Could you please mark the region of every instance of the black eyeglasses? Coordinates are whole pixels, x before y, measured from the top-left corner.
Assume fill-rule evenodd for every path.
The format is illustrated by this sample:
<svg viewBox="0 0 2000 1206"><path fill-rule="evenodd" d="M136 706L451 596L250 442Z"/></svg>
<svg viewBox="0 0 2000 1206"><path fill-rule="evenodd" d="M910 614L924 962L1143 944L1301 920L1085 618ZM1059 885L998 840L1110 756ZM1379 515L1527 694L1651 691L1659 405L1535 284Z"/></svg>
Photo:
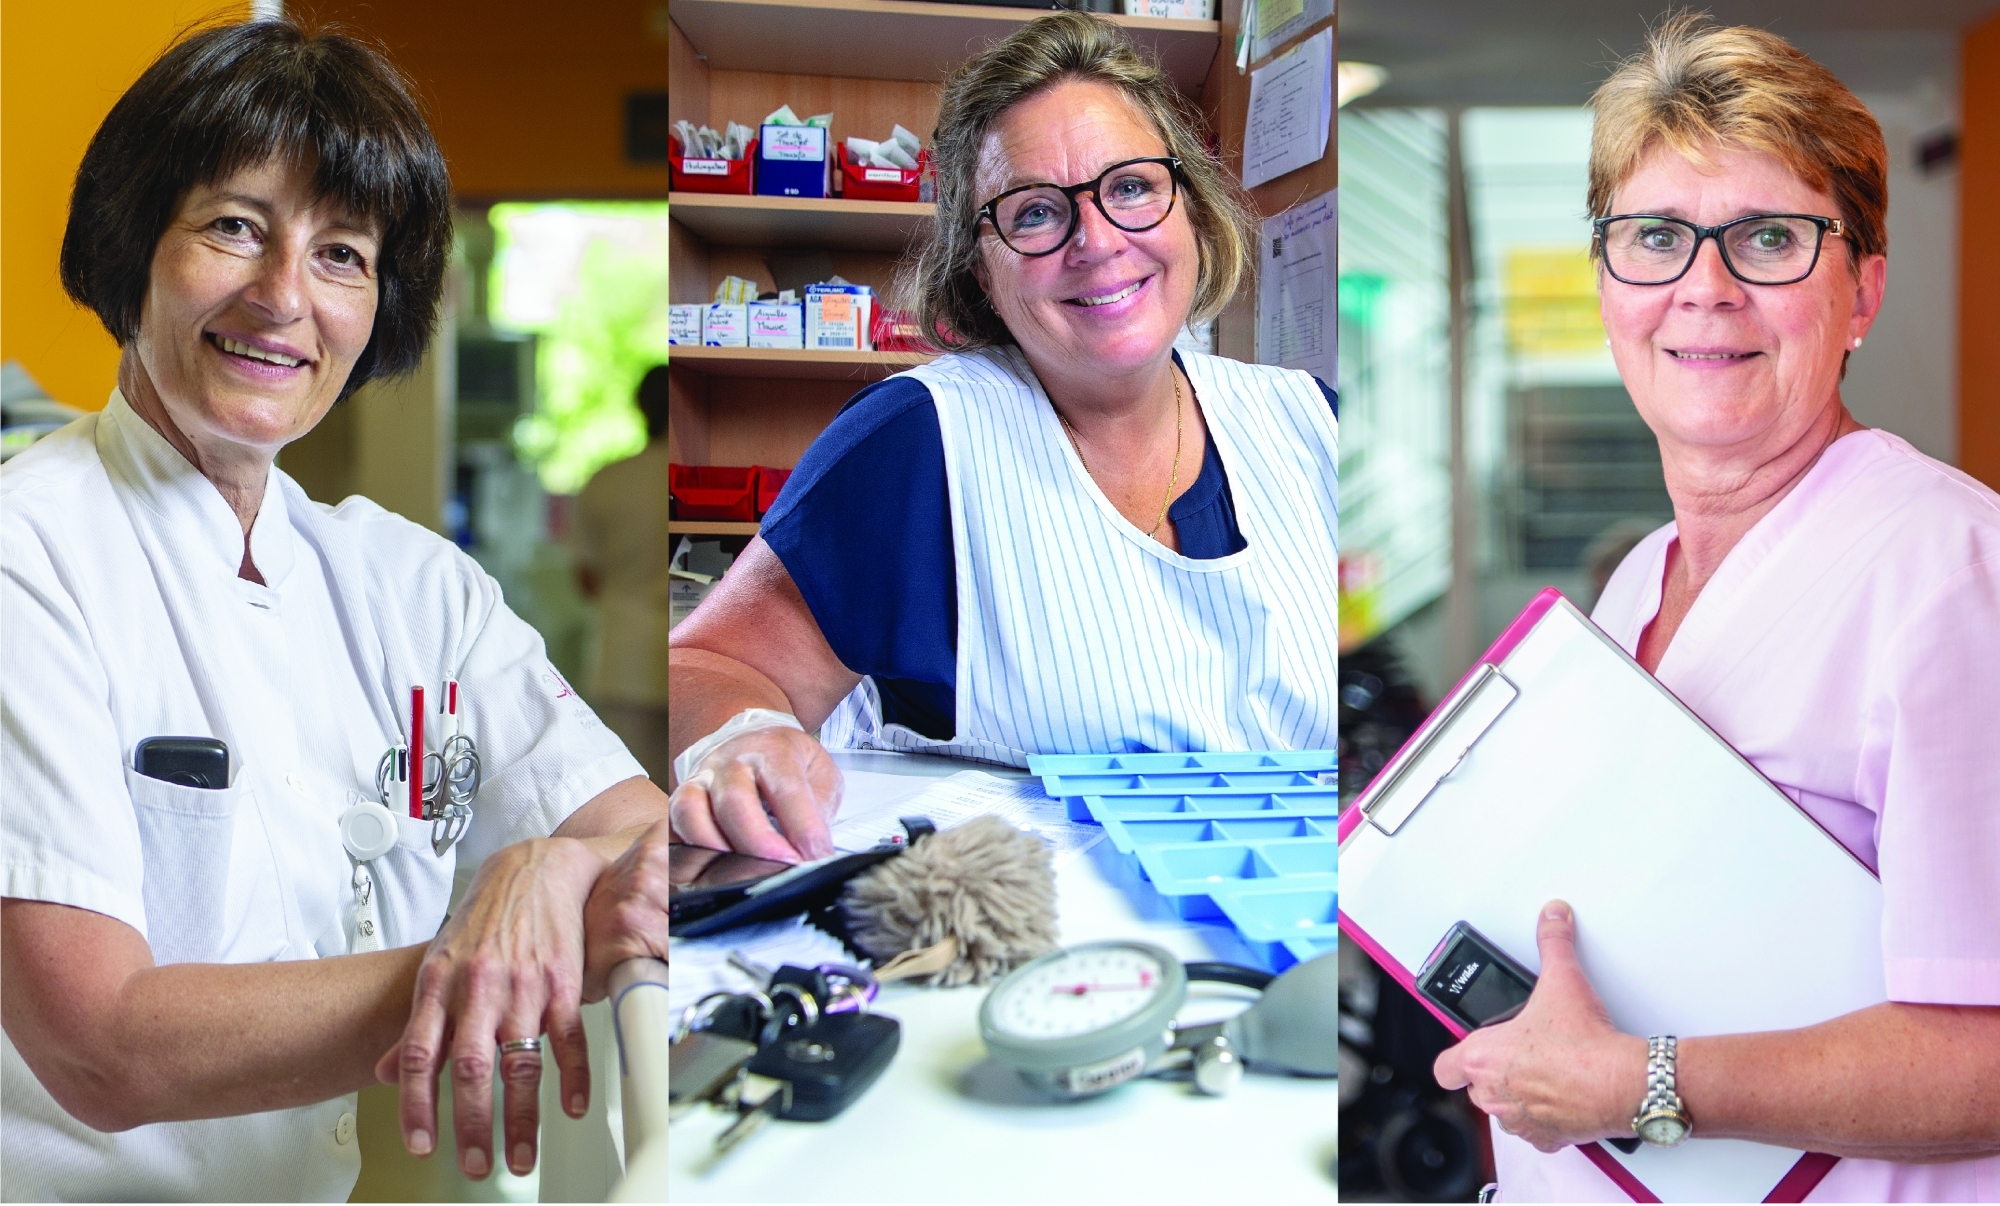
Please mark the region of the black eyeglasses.
<svg viewBox="0 0 2000 1206"><path fill-rule="evenodd" d="M1633 285L1663 285L1680 279L1692 267L1702 240L1713 238L1730 273L1745 284L1783 285L1802 281L1814 271L1826 234L1844 238L1843 220L1800 214L1757 214L1709 227L1659 215L1618 215L1593 219L1594 234L1608 271L1616 280Z"/></svg>
<svg viewBox="0 0 2000 1206"><path fill-rule="evenodd" d="M1181 161L1176 157L1164 156L1135 159L1112 165L1094 179L1070 186L1042 183L1019 186L988 200L977 212L978 219L990 222L1005 245L1026 258L1056 253L1074 234L1080 220L1079 196L1087 191L1102 215L1116 228L1137 234L1163 223L1175 204Z"/></svg>

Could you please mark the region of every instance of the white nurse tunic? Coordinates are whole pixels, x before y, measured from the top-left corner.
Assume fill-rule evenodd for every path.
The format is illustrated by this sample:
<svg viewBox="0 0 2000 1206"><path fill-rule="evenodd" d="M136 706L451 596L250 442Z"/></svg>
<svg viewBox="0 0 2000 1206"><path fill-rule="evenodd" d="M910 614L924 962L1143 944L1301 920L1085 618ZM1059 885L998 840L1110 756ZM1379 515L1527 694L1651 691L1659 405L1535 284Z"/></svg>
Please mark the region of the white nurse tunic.
<svg viewBox="0 0 2000 1206"><path fill-rule="evenodd" d="M909 372L930 390L938 414L947 471L957 590L956 734L940 742L884 720L874 681L866 678L821 727L824 744L940 753L1024 766L1031 754L1332 748L1337 724L1337 428L1324 394L1308 373L1187 353L1182 362L1227 474L1245 549L1217 559L1188 559L1158 543L1122 516L1086 471L1024 354L1009 346L946 356Z"/></svg>
<svg viewBox="0 0 2000 1206"><path fill-rule="evenodd" d="M4 896L87 908L128 923L148 940L155 962L244 963L345 954L355 895L336 821L356 794L373 798L376 760L406 730L409 686L460 679L466 727L481 751L485 776L466 837L442 857L431 852L429 823L401 817L402 841L373 866L385 946L427 942L443 921L457 863L551 831L581 803L642 769L549 665L539 636L506 608L497 585L451 543L358 497L327 509L274 469L249 544L264 585L241 580L242 527L217 490L114 392L107 408L53 434L0 469L0 746L4 756ZM68 1116L45 1091L9 1039L0 1071L0 1162L7 1200L345 1200L359 1171L351 1095L296 1109L99 1133ZM225 790L192 789L138 776L130 767L137 743L157 735L219 737L230 749L232 781Z"/></svg>

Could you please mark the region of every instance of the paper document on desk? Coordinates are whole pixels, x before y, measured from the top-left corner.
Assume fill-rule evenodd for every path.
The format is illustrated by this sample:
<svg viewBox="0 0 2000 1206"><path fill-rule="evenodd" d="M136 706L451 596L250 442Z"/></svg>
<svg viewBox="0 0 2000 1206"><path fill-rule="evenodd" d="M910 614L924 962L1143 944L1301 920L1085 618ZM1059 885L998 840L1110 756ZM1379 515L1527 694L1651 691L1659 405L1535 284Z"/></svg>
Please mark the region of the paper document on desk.
<svg viewBox="0 0 2000 1206"><path fill-rule="evenodd" d="M1267 65L1252 72L1243 148L1242 179L1248 189L1314 163L1326 155L1334 110L1333 97L1334 70L1332 30L1330 26L1300 43Z"/></svg>
<svg viewBox="0 0 2000 1206"><path fill-rule="evenodd" d="M856 852L873 846L886 837L902 833L898 820L902 816L925 815L942 831L980 815L994 815L1045 840L1052 848L1055 865L1060 866L1088 849L1105 836L1102 827L1071 822L1061 801L1048 797L1038 779L1005 779L979 771L965 771L937 781L910 795L839 816L831 830L836 849Z"/></svg>

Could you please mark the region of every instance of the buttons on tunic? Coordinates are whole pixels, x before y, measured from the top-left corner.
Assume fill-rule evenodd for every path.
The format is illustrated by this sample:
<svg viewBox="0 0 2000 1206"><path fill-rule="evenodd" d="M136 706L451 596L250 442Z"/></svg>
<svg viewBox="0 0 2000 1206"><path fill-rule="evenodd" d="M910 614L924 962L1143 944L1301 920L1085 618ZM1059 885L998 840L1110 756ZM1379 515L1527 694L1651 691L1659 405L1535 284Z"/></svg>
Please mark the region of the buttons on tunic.
<svg viewBox="0 0 2000 1206"><path fill-rule="evenodd" d="M352 1112L344 1112L339 1116L334 1133L336 1142L341 1145L346 1145L352 1141L356 1127L356 1115Z"/></svg>

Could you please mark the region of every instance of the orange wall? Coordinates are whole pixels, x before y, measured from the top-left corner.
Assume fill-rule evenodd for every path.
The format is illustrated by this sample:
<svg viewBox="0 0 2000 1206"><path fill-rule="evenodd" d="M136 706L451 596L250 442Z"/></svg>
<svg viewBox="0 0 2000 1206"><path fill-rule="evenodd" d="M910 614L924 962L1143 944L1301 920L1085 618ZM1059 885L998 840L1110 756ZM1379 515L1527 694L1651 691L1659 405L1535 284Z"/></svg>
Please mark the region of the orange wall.
<svg viewBox="0 0 2000 1206"><path fill-rule="evenodd" d="M669 187L666 165L635 167L624 161L624 108L627 92L667 90L670 21L665 0L587 0L557 5L540 0L299 0L288 11L346 26L382 43L398 66L413 79L451 166L454 184L462 200L480 201L514 198L665 198Z"/></svg>
<svg viewBox="0 0 2000 1206"><path fill-rule="evenodd" d="M1960 280L1959 465L1967 472L2000 490L2000 248L1989 235L1986 219L2000 208L2000 15L1996 15L1967 30L1963 38L1960 188Z"/></svg>
<svg viewBox="0 0 2000 1206"><path fill-rule="evenodd" d="M102 406L115 380L117 348L93 315L69 302L58 280L59 250L74 173L87 143L115 101L180 31L201 20L247 15L246 0L96 0L85 6L36 0L7 0L0 7L0 358L19 361L58 400L91 410Z"/></svg>

